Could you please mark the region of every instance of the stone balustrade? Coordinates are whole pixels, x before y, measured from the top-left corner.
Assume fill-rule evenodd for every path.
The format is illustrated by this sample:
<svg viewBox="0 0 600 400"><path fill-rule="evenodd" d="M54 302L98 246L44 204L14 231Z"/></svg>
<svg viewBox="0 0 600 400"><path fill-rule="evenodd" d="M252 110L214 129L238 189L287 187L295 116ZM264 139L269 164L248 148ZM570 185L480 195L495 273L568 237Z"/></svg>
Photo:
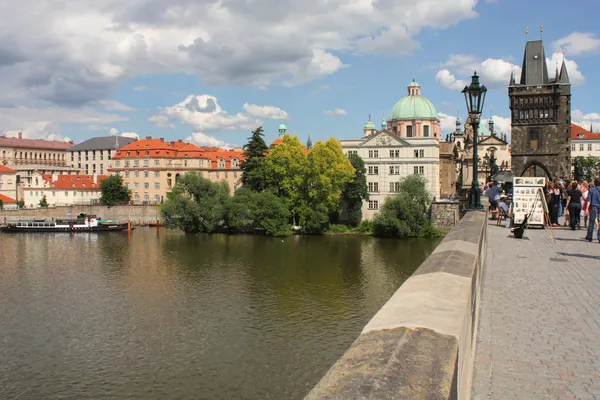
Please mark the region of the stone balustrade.
<svg viewBox="0 0 600 400"><path fill-rule="evenodd" d="M481 211L468 211L435 250L371 320L358 338L306 397L305 400L347 399L468 399L470 395L481 280L485 258L486 212Z"/></svg>

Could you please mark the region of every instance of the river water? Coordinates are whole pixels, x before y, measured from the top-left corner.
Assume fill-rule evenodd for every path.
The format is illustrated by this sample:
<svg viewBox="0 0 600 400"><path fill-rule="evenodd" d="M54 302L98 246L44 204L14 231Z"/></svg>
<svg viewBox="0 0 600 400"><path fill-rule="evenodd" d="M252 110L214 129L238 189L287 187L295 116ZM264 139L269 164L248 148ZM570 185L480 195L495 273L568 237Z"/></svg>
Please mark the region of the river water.
<svg viewBox="0 0 600 400"><path fill-rule="evenodd" d="M0 234L0 399L146 399L302 399L357 337L364 325L433 250L440 240L389 240L352 236L298 236L281 239L254 236L188 235L173 231L140 228L130 233L80 234Z"/></svg>

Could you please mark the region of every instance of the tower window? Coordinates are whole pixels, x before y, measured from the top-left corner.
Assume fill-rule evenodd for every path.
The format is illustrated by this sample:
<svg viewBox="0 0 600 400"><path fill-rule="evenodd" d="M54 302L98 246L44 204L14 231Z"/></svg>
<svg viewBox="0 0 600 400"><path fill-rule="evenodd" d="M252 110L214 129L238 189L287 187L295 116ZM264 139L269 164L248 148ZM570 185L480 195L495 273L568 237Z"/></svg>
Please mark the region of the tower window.
<svg viewBox="0 0 600 400"><path fill-rule="evenodd" d="M413 135L413 131L412 126L407 126L406 129L407 137L412 137Z"/></svg>
<svg viewBox="0 0 600 400"><path fill-rule="evenodd" d="M425 137L429 137L429 127L430 126L426 125L424 126L423 127L423 136Z"/></svg>
<svg viewBox="0 0 600 400"><path fill-rule="evenodd" d="M537 150L541 148L541 134L539 129L537 128L531 128L533 129L529 129L528 134L529 146L530 150Z"/></svg>

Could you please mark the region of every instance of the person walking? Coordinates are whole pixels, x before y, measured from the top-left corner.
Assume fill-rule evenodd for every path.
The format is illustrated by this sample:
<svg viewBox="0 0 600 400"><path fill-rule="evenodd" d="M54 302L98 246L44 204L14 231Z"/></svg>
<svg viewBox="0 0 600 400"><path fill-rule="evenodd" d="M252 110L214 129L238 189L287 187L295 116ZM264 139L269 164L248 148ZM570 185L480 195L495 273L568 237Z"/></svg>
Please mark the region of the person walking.
<svg viewBox="0 0 600 400"><path fill-rule="evenodd" d="M593 236L597 219L599 214L600 208L600 177L594 180L594 187L588 190L587 206L587 210L589 214L589 223L587 233L585 240L590 242L593 240ZM600 244L600 226L598 227L597 238Z"/></svg>
<svg viewBox="0 0 600 400"><path fill-rule="evenodd" d="M582 186L581 184L582 200L582 215L584 219L584 227L587 228L588 215L587 210L587 201L589 186L587 181L583 181Z"/></svg>
<svg viewBox="0 0 600 400"><path fill-rule="evenodd" d="M566 206L570 224L571 230L580 229L580 224L581 204L582 194L578 187L577 181L572 181L571 188L568 192L568 194Z"/></svg>
<svg viewBox="0 0 600 400"><path fill-rule="evenodd" d="M559 216L560 189L557 182L550 182L548 189L549 193L548 204L550 215L550 223L554 228L559 226L558 220Z"/></svg>

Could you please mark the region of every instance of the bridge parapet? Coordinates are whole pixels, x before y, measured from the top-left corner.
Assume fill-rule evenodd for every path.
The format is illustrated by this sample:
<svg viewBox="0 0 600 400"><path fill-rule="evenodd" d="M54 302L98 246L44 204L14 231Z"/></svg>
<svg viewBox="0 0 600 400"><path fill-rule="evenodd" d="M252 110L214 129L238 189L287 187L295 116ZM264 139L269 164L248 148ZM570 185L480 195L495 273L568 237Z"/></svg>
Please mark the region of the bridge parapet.
<svg viewBox="0 0 600 400"><path fill-rule="evenodd" d="M449 233L435 250L396 292L366 326L359 337L307 396L304 400L343 399L468 399L470 395L479 300L481 292L481 281L485 257L486 213L482 211L469 211Z"/></svg>

